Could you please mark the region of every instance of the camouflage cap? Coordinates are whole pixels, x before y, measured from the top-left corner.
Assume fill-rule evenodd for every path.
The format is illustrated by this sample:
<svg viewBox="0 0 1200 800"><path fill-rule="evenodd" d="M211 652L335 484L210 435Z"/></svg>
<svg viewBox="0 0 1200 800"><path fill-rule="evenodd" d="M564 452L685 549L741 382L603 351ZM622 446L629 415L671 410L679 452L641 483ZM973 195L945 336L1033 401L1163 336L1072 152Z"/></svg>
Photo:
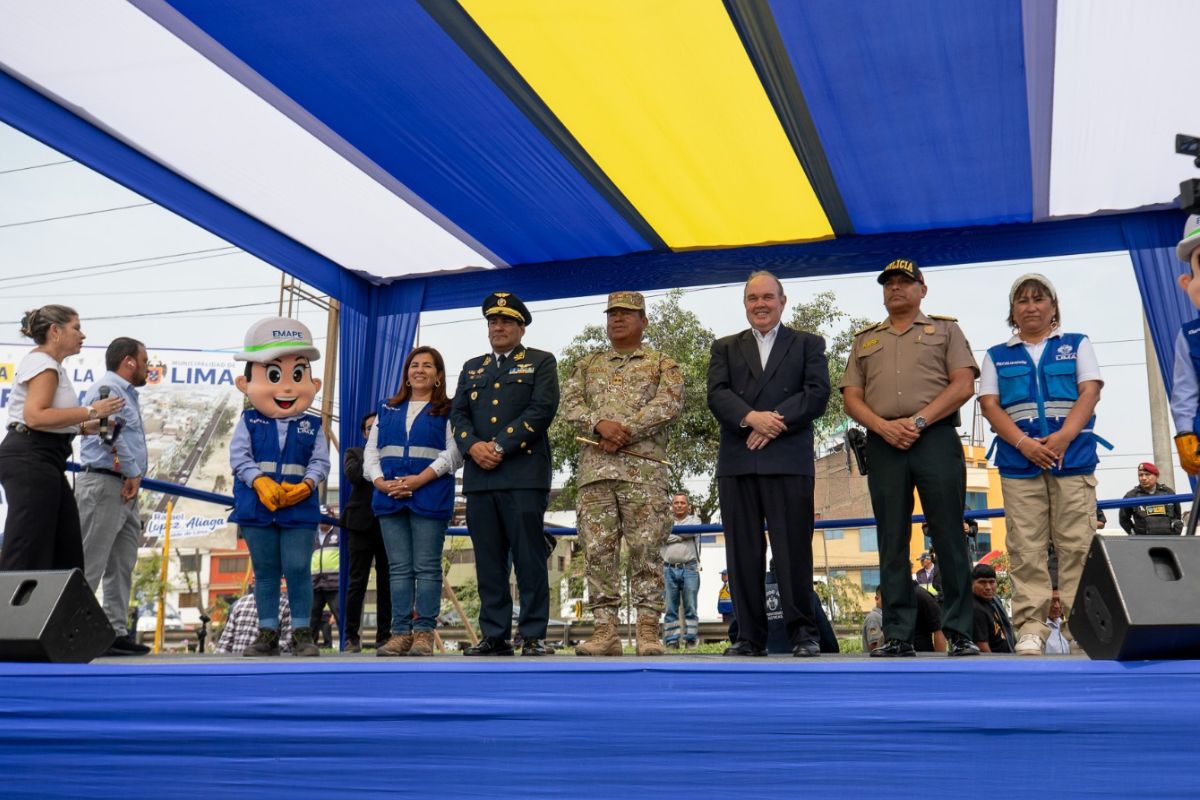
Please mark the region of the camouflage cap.
<svg viewBox="0 0 1200 800"><path fill-rule="evenodd" d="M315 347L312 335L307 326L297 320L281 317L263 319L257 322L247 331L243 351L234 355L234 360L261 363L266 363L281 357L292 355L304 356L311 361L319 360L320 351Z"/></svg>
<svg viewBox="0 0 1200 800"><path fill-rule="evenodd" d="M524 325L530 324L532 316L525 304L513 293L499 291L491 293L483 302L482 308L484 317L501 316L513 319Z"/></svg>
<svg viewBox="0 0 1200 800"><path fill-rule="evenodd" d="M882 285L887 281L889 275L895 273L905 274L914 281L924 284L924 280L923 275L917 263L908 259L895 259L886 266L877 278L877 282Z"/></svg>
<svg viewBox="0 0 1200 800"><path fill-rule="evenodd" d="M644 297L640 292L632 291L617 291L609 294L605 313L614 309L624 309L640 311L645 311L645 301Z"/></svg>

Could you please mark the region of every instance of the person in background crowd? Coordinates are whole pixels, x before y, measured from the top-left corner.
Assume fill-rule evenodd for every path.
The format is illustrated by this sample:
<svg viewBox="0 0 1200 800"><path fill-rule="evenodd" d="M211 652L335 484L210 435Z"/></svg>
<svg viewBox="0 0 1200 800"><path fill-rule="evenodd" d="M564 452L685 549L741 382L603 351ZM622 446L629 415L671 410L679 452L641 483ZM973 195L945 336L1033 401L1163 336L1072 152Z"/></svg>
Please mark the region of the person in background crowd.
<svg viewBox="0 0 1200 800"><path fill-rule="evenodd" d="M684 619L683 646L690 650L698 645L699 621L697 607L697 599L700 583L700 534L683 535L672 532L660 549L663 566L664 591L666 607L664 622L664 642L668 648L680 647L680 605L682 600L682 615ZM688 495L682 491L672 496L672 526L703 524L692 511Z"/></svg>
<svg viewBox="0 0 1200 800"><path fill-rule="evenodd" d="M917 605L917 612L914 637L914 651L919 652L945 652L947 644L941 629L941 608L934 596L923 587L918 585L914 589ZM868 653L885 643L882 618L882 591L877 587L875 593L875 608L868 614L863 627L862 637L864 653Z"/></svg>
<svg viewBox="0 0 1200 800"><path fill-rule="evenodd" d="M857 332L841 384L846 412L867 429L868 487L877 524L887 643L871 652L876 657L904 657L912 654L917 601L912 586L910 544L915 489L920 496L942 579L943 623L951 656L971 656L980 653L970 638L972 619L969 558L962 526L965 505L966 471L962 447L957 434L960 406L972 396L978 370L968 342L953 318L924 314L920 304L928 292L919 265L904 258L890 262L878 276L888 317Z"/></svg>
<svg viewBox="0 0 1200 800"><path fill-rule="evenodd" d="M673 360L643 344L647 320L644 297L639 292L621 291L610 293L604 314L610 347L581 358L563 388L559 414L585 437L599 442L583 447L579 460L577 507L579 538L584 550L589 598L596 622L592 638L575 648L578 656L619 656L624 652L617 628L617 615L621 601L620 556L622 541L629 555L629 589L637 611L636 651L639 656L657 656L665 654L659 635L659 619L663 606L663 572L660 548L671 531L671 514L666 501L669 475L666 463L668 427L682 411L684 386L681 370Z"/></svg>
<svg viewBox="0 0 1200 800"><path fill-rule="evenodd" d="M781 322L787 300L780 280L768 272L751 273L743 289L743 303L750 328L712 343L707 380L707 404L720 425L720 441L716 474L732 579L730 586L739 627L739 640L724 652L728 656L765 656L768 628L764 587L767 538L774 557L783 618L795 658L820 656L819 634L812 602L812 553L814 473L813 424L826 410L830 389L824 339L816 334L792 330Z"/></svg>
<svg viewBox="0 0 1200 800"><path fill-rule="evenodd" d="M1014 333L1008 341L988 349L981 372L979 395L980 408L995 432L995 464L1001 475L1013 589L1013 624L1018 635L1014 651L1020 655L1042 655L1049 632L1045 624L1052 593L1047 548L1052 545L1057 558L1058 584L1068 606L1073 600L1095 528L1097 444L1095 413L1103 382L1093 346L1085 334L1064 332L1059 297L1046 276L1030 272L1017 278L1010 289L1008 323Z"/></svg>
<svg viewBox="0 0 1200 800"><path fill-rule="evenodd" d="M515 568L520 599L519 631L523 639L522 656L543 656L553 654L544 642L549 614L549 591L544 516L548 503L552 472L548 430L558 409L559 391L556 361L551 353L526 347L521 343L532 316L520 299L509 292L494 292L482 302L491 352L467 361L461 370L451 412L456 443L466 462L463 481L468 526L475 555L480 601L480 626L484 639L463 652L469 656L513 656L511 641L513 604L509 581L510 565Z"/></svg>
<svg viewBox="0 0 1200 800"><path fill-rule="evenodd" d="M236 387L247 396L250 406L239 418L230 443L230 461L234 476L234 511L229 520L238 524L248 547L256 581L256 606L260 616L258 639L244 650L243 657L271 657L279 655L279 622L277 614L281 578L286 578L289 601L296 619L304 625L293 629L292 655L313 658L320 654L309 625L313 597L309 565L320 512L317 490L330 471L328 444L318 416L307 413L322 383L312 375L311 363L320 357L308 328L298 321L282 317L260 320L248 330L243 351L233 357L246 363L244 374L235 378Z"/></svg>
<svg viewBox="0 0 1200 800"><path fill-rule="evenodd" d="M376 582L376 628L375 648L382 646L391 635L391 599L387 555L378 521L371 509L374 487L363 473L363 448L347 448L344 458L344 471L351 485L350 495L343 508L340 527L348 534L348 550L350 559L344 622L345 652L352 653L360 652L362 647L360 631L365 597L373 562ZM364 442L368 437L377 415L373 411L362 419L361 426Z"/></svg>
<svg viewBox="0 0 1200 800"><path fill-rule="evenodd" d="M402 369L405 379L398 392L381 406L364 451L364 473L376 487L372 507L379 521L387 552L392 603L390 639L376 651L376 656L432 656L434 647L434 631L440 611L443 579L442 558L446 529L454 513L455 473L462 463L450 423L443 356L436 349L424 346L411 350Z"/></svg>
<svg viewBox="0 0 1200 800"><path fill-rule="evenodd" d="M1064 624L1062 603L1059 591L1056 587L1053 592L1046 623L1049 630L1049 635L1046 641L1045 655L1065 655L1071 653L1071 645L1064 635L1062 629Z"/></svg>
<svg viewBox="0 0 1200 800"><path fill-rule="evenodd" d="M1096 512L1096 530L1102 530L1106 528L1107 520L1105 513L1101 508L1097 507Z"/></svg>
<svg viewBox="0 0 1200 800"><path fill-rule="evenodd" d="M86 579L93 591L102 588L104 612L117 635L106 656L146 655L151 649L137 642L127 622L132 580L142 528L137 499L141 480L148 466L147 449L137 390L147 382L147 353L143 344L135 339L120 337L110 343L105 354L106 372L84 395L83 402L88 405L100 399L101 387L106 387L106 394L120 396L126 403L112 420L113 428L104 430L105 436L84 436L80 448L81 473L75 479L75 498L80 511Z"/></svg>
<svg viewBox="0 0 1200 800"><path fill-rule="evenodd" d="M934 576L936 572L936 565L930 553L926 552L919 555L919 561L921 565L914 577L918 585L927 588L933 583Z"/></svg>
<svg viewBox="0 0 1200 800"><path fill-rule="evenodd" d="M1153 503L1142 506L1120 508L1119 518L1121 526L1128 535L1169 535L1182 533L1183 527L1181 508L1178 503ZM1148 497L1159 495L1171 496L1175 493L1171 487L1159 482L1159 469L1154 463L1142 462L1137 466L1137 475L1138 485L1124 495L1125 498Z"/></svg>
<svg viewBox="0 0 1200 800"><path fill-rule="evenodd" d="M974 597L973 612L973 630L974 642L981 652L1002 653L1012 653L1014 634L1012 624L997 596L997 580L994 568L987 564L979 564L974 567L972 574L972 589Z"/></svg>
<svg viewBox="0 0 1200 800"><path fill-rule="evenodd" d="M214 653L240 655L257 640L259 630L259 624L253 579L245 592L230 608ZM290 655L292 640L292 622L290 605L286 596L280 592L278 613L280 636L280 652Z"/></svg>
<svg viewBox="0 0 1200 800"><path fill-rule="evenodd" d="M19 332L37 345L17 364L8 401L9 420L6 435L0 446L0 481L7 503L3 548L0 552L0 571L85 569L80 517L74 496L64 474L76 434L93 434L99 431L99 420L120 412L126 403L120 394L81 407L75 390L61 361L80 352L85 338L77 312L63 305L48 305L25 313Z"/></svg>
<svg viewBox="0 0 1200 800"><path fill-rule="evenodd" d="M722 569L720 573L722 584L718 592L717 611L721 616L722 622L728 623L733 620L733 605L729 586L728 569Z"/></svg>
<svg viewBox="0 0 1200 800"><path fill-rule="evenodd" d="M313 594L313 604L310 616L310 626L314 633L314 639L318 638L318 632L324 639L322 646L328 648L334 647L331 626L325 622L325 608L336 620L340 578L340 533L337 527L323 521L318 524L310 566ZM337 508L321 508L322 516L338 516Z"/></svg>

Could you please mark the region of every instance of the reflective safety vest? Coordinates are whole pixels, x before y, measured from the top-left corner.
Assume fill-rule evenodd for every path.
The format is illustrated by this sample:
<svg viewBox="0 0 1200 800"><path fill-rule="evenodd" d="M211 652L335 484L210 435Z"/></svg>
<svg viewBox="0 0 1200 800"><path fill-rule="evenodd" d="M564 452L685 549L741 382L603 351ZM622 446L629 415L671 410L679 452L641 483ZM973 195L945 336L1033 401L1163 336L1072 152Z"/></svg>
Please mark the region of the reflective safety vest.
<svg viewBox="0 0 1200 800"><path fill-rule="evenodd" d="M381 406L378 416L377 448L384 477L389 480L399 477L418 474L431 465L440 453L446 449L448 415L431 416L427 404L414 419L411 431L407 430L408 402L395 407L385 404ZM398 513L407 508L415 515L433 519L449 520L453 515L455 482L452 472L433 480L418 489L411 498L393 498L375 489L372 499L372 508L377 517Z"/></svg>
<svg viewBox="0 0 1200 800"><path fill-rule="evenodd" d="M1200 377L1200 321L1192 320L1182 325L1182 332L1187 345L1190 358L1196 375ZM1193 420L1192 432L1200 431L1200 409L1197 409L1197 415Z"/></svg>
<svg viewBox="0 0 1200 800"><path fill-rule="evenodd" d="M1024 434L1031 438L1043 438L1059 430L1078 398L1076 363L1079 345L1085 337L1077 333L1064 333L1047 340L1038 364L1034 364L1023 343L997 345L987 350L998 376L1000 406ZM1099 460L1095 449L1098 443L1110 449L1112 445L1094 434L1094 414L1067 448L1061 467L1055 466L1049 471L1056 475L1084 475L1093 473ZM996 436L987 457L995 453L995 465L1003 477L1032 478L1043 470L1028 460L1014 446Z"/></svg>
<svg viewBox="0 0 1200 800"><path fill-rule="evenodd" d="M250 435L252 456L263 474L278 482L300 483L305 478L320 429L320 418L314 415L305 414L289 422L282 452L280 451L276 420L266 416L252 408L243 412L243 420ZM319 499L316 491L299 504L272 512L262 505L252 487L239 480L234 480L234 512L229 519L239 524L260 527L274 525L292 528L315 527L320 518Z"/></svg>

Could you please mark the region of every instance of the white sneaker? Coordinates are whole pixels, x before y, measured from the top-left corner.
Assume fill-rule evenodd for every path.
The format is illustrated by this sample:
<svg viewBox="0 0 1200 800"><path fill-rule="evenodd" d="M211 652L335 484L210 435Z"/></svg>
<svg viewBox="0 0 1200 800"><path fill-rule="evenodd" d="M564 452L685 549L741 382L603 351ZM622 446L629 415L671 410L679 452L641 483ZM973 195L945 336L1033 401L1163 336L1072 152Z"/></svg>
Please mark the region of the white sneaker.
<svg viewBox="0 0 1200 800"><path fill-rule="evenodd" d="M1025 634L1020 636L1015 648L1016 655L1044 655L1044 644L1040 637L1035 634Z"/></svg>

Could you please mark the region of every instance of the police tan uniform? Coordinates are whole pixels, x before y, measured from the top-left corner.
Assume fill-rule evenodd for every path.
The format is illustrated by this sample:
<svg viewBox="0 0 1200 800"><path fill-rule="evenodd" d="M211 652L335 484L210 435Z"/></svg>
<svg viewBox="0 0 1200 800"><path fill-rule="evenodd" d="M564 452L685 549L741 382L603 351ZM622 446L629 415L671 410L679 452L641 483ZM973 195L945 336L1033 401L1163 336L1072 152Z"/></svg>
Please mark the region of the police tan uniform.
<svg viewBox="0 0 1200 800"><path fill-rule="evenodd" d="M943 579L943 630L970 638L972 631L971 567L962 526L965 496L965 462L956 429L960 418L957 412L925 427L910 450L896 449L872 431L867 438L868 483L877 525L884 604L884 627L886 639L912 643L915 629L916 607L909 554L914 488L920 496ZM953 317L919 313L907 330L896 330L887 319L857 331L840 388L861 387L865 403L876 414L887 420L913 418L949 385L951 371L968 367L978 377L979 369L966 338ZM890 263L878 279L881 285L892 272L900 271L923 283L919 267L909 260Z"/></svg>

